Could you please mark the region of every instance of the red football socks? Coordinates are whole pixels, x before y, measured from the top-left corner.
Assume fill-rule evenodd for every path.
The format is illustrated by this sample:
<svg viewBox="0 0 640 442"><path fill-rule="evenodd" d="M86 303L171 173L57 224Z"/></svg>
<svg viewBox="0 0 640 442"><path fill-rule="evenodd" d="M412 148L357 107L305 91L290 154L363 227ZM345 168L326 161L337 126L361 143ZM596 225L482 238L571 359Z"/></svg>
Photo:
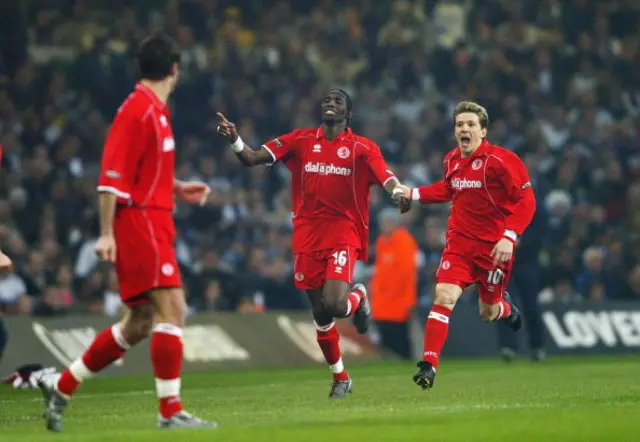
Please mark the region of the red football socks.
<svg viewBox="0 0 640 442"><path fill-rule="evenodd" d="M341 357L341 353L339 343L339 334L334 321L328 325L324 326L320 326L316 324L317 332L317 341L326 360L333 374L333 380L344 381L349 379L348 373L345 370Z"/></svg>
<svg viewBox="0 0 640 442"><path fill-rule="evenodd" d="M129 346L122 335L118 324L101 331L96 337L83 356L72 363L67 370L62 373L58 381L57 387L59 392L63 395L69 397L74 393L81 383L122 357L125 353Z"/></svg>
<svg viewBox="0 0 640 442"><path fill-rule="evenodd" d="M345 317L349 317L354 315L359 306L360 302L364 296L362 292L358 290L354 290L348 294L347 299L347 311Z"/></svg>
<svg viewBox="0 0 640 442"><path fill-rule="evenodd" d="M182 411L182 406L180 398L180 392L181 382L180 378L183 356L182 330L180 327L166 323L160 323L155 325L151 338L151 357L156 383L157 394L159 401L159 410L162 417L168 418L178 412Z"/></svg>
<svg viewBox="0 0 640 442"><path fill-rule="evenodd" d="M446 340L448 332L449 320L452 310L443 306L437 305L433 305L427 319L425 329L423 353L423 360L430 363L435 369L437 367L441 351Z"/></svg>
<svg viewBox="0 0 640 442"><path fill-rule="evenodd" d="M505 299L501 299L500 302L500 308L498 316L496 319L498 320L506 318L510 315L512 311L511 306Z"/></svg>

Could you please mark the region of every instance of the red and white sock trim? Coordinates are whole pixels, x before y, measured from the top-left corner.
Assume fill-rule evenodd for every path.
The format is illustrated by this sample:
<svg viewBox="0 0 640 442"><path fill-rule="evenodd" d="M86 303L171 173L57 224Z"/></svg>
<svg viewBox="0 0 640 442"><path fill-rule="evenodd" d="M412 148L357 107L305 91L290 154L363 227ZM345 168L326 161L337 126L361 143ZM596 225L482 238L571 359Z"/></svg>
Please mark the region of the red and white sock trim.
<svg viewBox="0 0 640 442"><path fill-rule="evenodd" d="M318 331L323 332L327 332L332 329L335 325L335 321L332 321L330 324L323 326L318 325L314 320L314 322L315 326Z"/></svg>
<svg viewBox="0 0 640 442"><path fill-rule="evenodd" d="M168 380L160 379L156 378L155 380L157 396L158 398L173 397L180 395L181 385L181 380L180 378Z"/></svg>
<svg viewBox="0 0 640 442"><path fill-rule="evenodd" d="M441 313L437 312L431 311L428 316L428 319L433 319L440 322L447 324L449 323L449 316L447 316Z"/></svg>
<svg viewBox="0 0 640 442"><path fill-rule="evenodd" d="M157 333L163 333L176 336L182 339L183 333L183 329L175 325L168 323L157 323L153 328L152 332Z"/></svg>
<svg viewBox="0 0 640 442"><path fill-rule="evenodd" d="M130 345L126 340L122 334L121 328L120 324L114 324L111 328L111 332L114 339L118 345L121 349L126 350L130 349Z"/></svg>
<svg viewBox="0 0 640 442"><path fill-rule="evenodd" d="M343 372L344 370L344 365L341 357L335 364L330 365L330 369L333 374L338 374Z"/></svg>

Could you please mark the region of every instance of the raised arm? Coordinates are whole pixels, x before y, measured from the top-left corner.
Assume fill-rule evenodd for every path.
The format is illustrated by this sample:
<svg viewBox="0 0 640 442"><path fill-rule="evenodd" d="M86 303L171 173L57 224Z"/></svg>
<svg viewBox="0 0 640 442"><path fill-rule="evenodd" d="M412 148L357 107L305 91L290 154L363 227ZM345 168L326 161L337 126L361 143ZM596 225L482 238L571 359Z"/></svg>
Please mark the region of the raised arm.
<svg viewBox="0 0 640 442"><path fill-rule="evenodd" d="M226 138L230 146L242 164L247 167L251 167L263 164L270 164L275 163L276 159L272 152L264 145L256 150L244 143L239 135L235 124L229 121L222 113L218 113L219 122L217 128L218 133L222 136Z"/></svg>

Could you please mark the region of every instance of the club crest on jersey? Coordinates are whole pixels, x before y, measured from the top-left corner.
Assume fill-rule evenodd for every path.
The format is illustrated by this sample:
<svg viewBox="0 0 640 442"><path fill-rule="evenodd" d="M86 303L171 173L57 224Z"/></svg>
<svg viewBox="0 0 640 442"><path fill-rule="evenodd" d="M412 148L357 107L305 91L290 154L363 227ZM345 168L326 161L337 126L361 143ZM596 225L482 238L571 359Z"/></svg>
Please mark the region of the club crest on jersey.
<svg viewBox="0 0 640 442"><path fill-rule="evenodd" d="M339 158L344 159L348 158L350 154L350 150L347 147L343 146L338 149L337 154Z"/></svg>
<svg viewBox="0 0 640 442"><path fill-rule="evenodd" d="M441 267L444 270L448 270L450 267L450 262L448 261L443 261Z"/></svg>
<svg viewBox="0 0 640 442"><path fill-rule="evenodd" d="M162 274L168 277L173 275L173 274L175 270L173 265L169 263L166 263L162 265L161 270Z"/></svg>
<svg viewBox="0 0 640 442"><path fill-rule="evenodd" d="M304 274L300 273L296 273L295 276L295 280L299 282L300 282L304 280Z"/></svg>
<svg viewBox="0 0 640 442"><path fill-rule="evenodd" d="M483 163L483 161L479 159L475 159L472 164L472 168L473 170L477 170L481 168Z"/></svg>

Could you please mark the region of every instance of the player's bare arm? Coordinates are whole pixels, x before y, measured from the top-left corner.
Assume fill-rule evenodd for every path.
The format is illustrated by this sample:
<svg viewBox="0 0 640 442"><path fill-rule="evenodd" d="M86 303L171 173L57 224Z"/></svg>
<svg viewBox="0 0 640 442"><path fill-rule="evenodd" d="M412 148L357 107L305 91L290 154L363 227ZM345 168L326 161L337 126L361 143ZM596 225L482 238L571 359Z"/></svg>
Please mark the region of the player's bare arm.
<svg viewBox="0 0 640 442"><path fill-rule="evenodd" d="M226 138L240 161L245 167L251 167L263 164L270 164L273 160L271 153L262 146L259 150L255 150L250 146L246 145L239 135L235 124L231 122L221 113L217 113L218 118L219 120L217 128L218 133L225 138Z"/></svg>
<svg viewBox="0 0 640 442"><path fill-rule="evenodd" d="M116 195L107 191L101 191L98 195L99 221L100 227L100 236L96 245L96 252L101 259L106 261L115 262L116 248L113 232L113 223L116 206Z"/></svg>

